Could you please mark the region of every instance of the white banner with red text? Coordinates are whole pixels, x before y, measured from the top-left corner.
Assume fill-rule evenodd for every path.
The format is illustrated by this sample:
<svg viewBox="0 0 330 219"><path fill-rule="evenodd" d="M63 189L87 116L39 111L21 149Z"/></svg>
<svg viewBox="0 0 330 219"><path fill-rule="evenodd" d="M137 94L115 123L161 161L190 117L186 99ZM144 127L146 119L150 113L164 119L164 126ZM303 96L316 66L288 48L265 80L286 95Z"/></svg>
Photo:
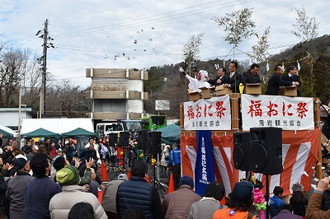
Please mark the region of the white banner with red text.
<svg viewBox="0 0 330 219"><path fill-rule="evenodd" d="M231 116L230 99L228 94L224 96L215 97L208 99L202 99L195 101L184 102L184 129L187 130L231 130Z"/></svg>
<svg viewBox="0 0 330 219"><path fill-rule="evenodd" d="M248 130L254 127L276 127L281 128L284 130L305 130L314 129L314 113L313 98L299 97L276 96L264 95L248 95L244 94L241 96L241 100L242 126L243 130Z"/></svg>

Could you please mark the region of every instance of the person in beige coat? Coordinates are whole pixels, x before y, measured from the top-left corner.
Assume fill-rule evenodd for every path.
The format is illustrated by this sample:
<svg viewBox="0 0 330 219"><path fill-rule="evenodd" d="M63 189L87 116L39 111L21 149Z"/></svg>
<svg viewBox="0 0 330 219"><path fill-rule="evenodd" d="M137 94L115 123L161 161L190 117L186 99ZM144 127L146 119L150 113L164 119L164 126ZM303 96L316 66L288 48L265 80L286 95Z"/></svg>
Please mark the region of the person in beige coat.
<svg viewBox="0 0 330 219"><path fill-rule="evenodd" d="M78 169L72 166L68 166L60 170L56 173L56 178L57 182L63 186L62 191L54 196L50 201L49 207L51 219L60 219L67 218L71 208L76 204L80 202L85 202L91 204L94 210L94 219L106 219L107 216L103 208L98 201L98 199L91 193L84 192L84 188L78 185L80 181L79 173Z"/></svg>

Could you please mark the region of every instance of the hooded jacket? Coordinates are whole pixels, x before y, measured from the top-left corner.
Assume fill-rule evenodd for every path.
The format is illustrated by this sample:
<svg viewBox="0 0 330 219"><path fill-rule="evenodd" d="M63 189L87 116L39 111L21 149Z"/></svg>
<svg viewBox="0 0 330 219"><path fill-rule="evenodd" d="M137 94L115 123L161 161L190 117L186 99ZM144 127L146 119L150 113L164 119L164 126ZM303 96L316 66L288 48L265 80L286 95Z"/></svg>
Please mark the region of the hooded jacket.
<svg viewBox="0 0 330 219"><path fill-rule="evenodd" d="M94 210L94 218L97 219L106 219L107 217L105 212L103 208L98 201L98 199L92 193L84 192L83 193L82 189L83 188L78 185L68 185L62 187L62 192L55 195L50 201L49 206L50 214L51 218L56 219L68 218L68 215L72 207L76 204L80 202L85 202L91 204Z"/></svg>

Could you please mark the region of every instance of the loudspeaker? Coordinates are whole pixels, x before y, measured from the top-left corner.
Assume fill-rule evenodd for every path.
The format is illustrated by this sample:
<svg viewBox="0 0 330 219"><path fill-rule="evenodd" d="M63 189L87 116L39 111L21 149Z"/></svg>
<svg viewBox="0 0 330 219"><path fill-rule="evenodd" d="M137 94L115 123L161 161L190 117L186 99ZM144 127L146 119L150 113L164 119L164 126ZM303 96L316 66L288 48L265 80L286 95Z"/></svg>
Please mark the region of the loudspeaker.
<svg viewBox="0 0 330 219"><path fill-rule="evenodd" d="M278 174L283 171L282 160L282 129L280 128L266 127L268 128L251 128L250 131L251 138L250 155L250 167L252 172L271 175Z"/></svg>
<svg viewBox="0 0 330 219"><path fill-rule="evenodd" d="M156 155L161 153L161 132L157 131L149 131L147 134L147 145L146 152L150 154L153 154L155 158Z"/></svg>
<svg viewBox="0 0 330 219"><path fill-rule="evenodd" d="M110 133L108 134L109 138L109 146L115 146L117 144L118 136L116 133Z"/></svg>
<svg viewBox="0 0 330 219"><path fill-rule="evenodd" d="M234 148L233 153L234 167L243 171L250 171L250 141L250 133L248 132L238 132L234 133Z"/></svg>
<svg viewBox="0 0 330 219"><path fill-rule="evenodd" d="M128 146L129 144L129 137L130 133L128 132L123 131L125 132L120 132L119 146L123 147L124 146Z"/></svg>
<svg viewBox="0 0 330 219"><path fill-rule="evenodd" d="M147 134L148 130L139 130L138 132L138 136L137 140L138 144L137 143L137 148L144 150L146 150L147 144Z"/></svg>

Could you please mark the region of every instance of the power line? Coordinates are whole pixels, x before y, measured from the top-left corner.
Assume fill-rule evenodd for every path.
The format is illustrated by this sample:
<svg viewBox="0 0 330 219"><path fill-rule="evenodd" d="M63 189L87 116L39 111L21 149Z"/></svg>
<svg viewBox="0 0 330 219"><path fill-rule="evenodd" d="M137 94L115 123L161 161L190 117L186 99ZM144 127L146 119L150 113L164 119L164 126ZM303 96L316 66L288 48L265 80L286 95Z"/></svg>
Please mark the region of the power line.
<svg viewBox="0 0 330 219"><path fill-rule="evenodd" d="M93 29L86 31L81 31L65 33L62 34L65 39L75 37L81 37L90 35L92 33L103 31L105 27L110 28L111 26L111 30L122 30L124 29L137 27L141 25L148 25L152 24L171 20L203 13L213 11L224 8L231 7L238 5L254 2L256 0L253 0L247 1L243 3L239 0L235 1L228 2L221 4L217 7L213 6L210 10L210 6L196 9L195 12L190 11L172 15L166 16L167 17L156 15L154 19L149 19L146 21L144 21L145 18L138 19L134 20L139 22L135 23L130 22L129 24L121 23L110 25L105 26ZM76 33L80 33L79 35L67 36L71 34L76 34ZM61 34L56 36L60 38ZM235 4L233 3L238 2Z"/></svg>
<svg viewBox="0 0 330 219"><path fill-rule="evenodd" d="M208 2L196 5L191 6L181 9L169 11L158 14L135 19L134 21L140 21L156 19L163 18L164 15L166 15L182 11L192 8L198 7L195 11L202 9L200 7L203 5L211 4L219 2L220 1L210 1L212 2ZM91 28L83 30L78 30L70 32L64 33L57 35L58 36L64 35L66 36L69 34L83 33L87 32L90 33L96 31L102 30L105 28L109 28L126 26L127 25L131 26L131 20L128 20L123 22L107 25ZM239 0L235 1L226 2L225 4L236 2L238 1L239 3ZM191 11L187 11L189 12L182 12L185 13L191 13ZM178 13L181 14L183 13Z"/></svg>

